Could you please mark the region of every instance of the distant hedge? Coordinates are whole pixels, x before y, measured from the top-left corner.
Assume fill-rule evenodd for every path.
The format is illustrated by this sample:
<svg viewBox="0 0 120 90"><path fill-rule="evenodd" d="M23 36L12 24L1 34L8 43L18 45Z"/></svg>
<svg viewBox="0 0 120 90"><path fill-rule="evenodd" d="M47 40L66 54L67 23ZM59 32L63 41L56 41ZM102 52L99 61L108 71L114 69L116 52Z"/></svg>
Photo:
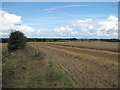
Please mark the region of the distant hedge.
<svg viewBox="0 0 120 90"><path fill-rule="evenodd" d="M69 41L76 41L78 39L74 38L27 38L27 42L55 42L62 41L60 42Z"/></svg>
<svg viewBox="0 0 120 90"><path fill-rule="evenodd" d="M59 42L72 41L98 41L111 42L120 42L120 39L83 39L69 38L27 38L26 41L29 42ZM8 42L8 38L2 38L2 40L0 42L4 43Z"/></svg>
<svg viewBox="0 0 120 90"><path fill-rule="evenodd" d="M8 50L10 51L14 51L15 50L24 48L26 44L26 38L22 32L18 31L12 31L10 34L10 36L8 40L7 39L8 43Z"/></svg>

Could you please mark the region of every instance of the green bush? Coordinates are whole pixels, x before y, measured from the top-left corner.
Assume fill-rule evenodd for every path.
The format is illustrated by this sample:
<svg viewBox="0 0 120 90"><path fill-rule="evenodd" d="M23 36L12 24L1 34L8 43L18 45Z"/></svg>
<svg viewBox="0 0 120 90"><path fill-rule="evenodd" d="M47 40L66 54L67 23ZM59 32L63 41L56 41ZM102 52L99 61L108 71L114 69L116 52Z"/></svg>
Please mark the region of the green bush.
<svg viewBox="0 0 120 90"><path fill-rule="evenodd" d="M26 38L22 32L18 31L12 31L10 34L10 36L8 42L8 50L11 51L15 51L15 50L24 48L26 44Z"/></svg>

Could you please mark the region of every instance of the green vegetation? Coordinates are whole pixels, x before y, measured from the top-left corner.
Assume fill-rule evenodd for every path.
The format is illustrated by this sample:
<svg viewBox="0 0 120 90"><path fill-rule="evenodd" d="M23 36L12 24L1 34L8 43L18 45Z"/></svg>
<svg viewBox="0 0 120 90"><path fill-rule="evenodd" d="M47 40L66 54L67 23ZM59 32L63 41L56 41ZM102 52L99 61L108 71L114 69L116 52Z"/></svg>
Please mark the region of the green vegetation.
<svg viewBox="0 0 120 90"><path fill-rule="evenodd" d="M46 56L44 52L40 51L38 51L32 47L31 47L27 45L24 49L21 49L11 53L9 51L8 53L7 46L5 49L4 47L2 59L4 61L2 62L3 68L2 72L3 74L3 78L2 76L3 82L3 88L36 88L60 88L65 87L69 88L73 87L72 82L63 74L59 71L58 70L53 62L48 60L48 62L46 62Z"/></svg>
<svg viewBox="0 0 120 90"><path fill-rule="evenodd" d="M59 83L62 87L67 88L73 88L73 84L71 80L70 81L69 76L68 78L65 74L61 73L61 70L60 72L58 68L57 70L57 67L54 62L50 61L48 62L49 66L50 68L51 66L49 76L49 80L52 82L58 81L58 85L59 87ZM56 68L55 69L55 67L56 67ZM56 85L57 85L57 84L56 83Z"/></svg>
<svg viewBox="0 0 120 90"><path fill-rule="evenodd" d="M22 32L18 31L12 31L9 38L8 43L8 50L10 51L14 51L15 50L24 48L26 44L26 38Z"/></svg>

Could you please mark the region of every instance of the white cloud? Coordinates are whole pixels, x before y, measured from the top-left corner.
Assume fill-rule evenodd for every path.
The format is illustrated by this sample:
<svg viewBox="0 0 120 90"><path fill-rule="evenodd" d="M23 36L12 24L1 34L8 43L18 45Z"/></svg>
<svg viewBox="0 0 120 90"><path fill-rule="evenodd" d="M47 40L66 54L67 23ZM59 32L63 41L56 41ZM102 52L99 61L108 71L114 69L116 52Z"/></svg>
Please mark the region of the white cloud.
<svg viewBox="0 0 120 90"><path fill-rule="evenodd" d="M31 37L48 36L67 37L109 37L109 38L113 37L117 37L118 35L118 18L114 16L109 16L108 18L100 20L95 20L91 18L88 18L84 20L77 20L77 21L70 25L62 26L54 29L54 31L50 30L52 31L50 33L46 32L45 33L45 34L41 32L41 29L35 29L29 26L30 25L22 24L22 17L20 16L14 15L16 14L11 14L5 11L0 11L0 36L5 36L9 35L10 31L11 30L13 29L21 31L27 36ZM78 5L74 6L74 5L72 6L63 6L66 7L76 7L80 5ZM63 8L62 6L61 8ZM43 31L44 33L44 30Z"/></svg>
<svg viewBox="0 0 120 90"><path fill-rule="evenodd" d="M34 29L26 25L18 25L14 26L14 29L18 31L23 31L21 32L28 33L29 32L30 33L34 32Z"/></svg>
<svg viewBox="0 0 120 90"><path fill-rule="evenodd" d="M113 37L117 37L118 35L118 18L114 16L109 16L107 19L103 20L94 20L90 18L83 20L79 20L72 24L67 26L63 26L55 29L54 30L56 34L56 35L61 36L61 35L64 36L74 36L78 37L76 36L83 37L110 37L108 38Z"/></svg>
<svg viewBox="0 0 120 90"><path fill-rule="evenodd" d="M4 25L7 26L5 25L10 26L16 24L21 24L22 23L21 16L18 16L14 14L10 14L5 11L0 11L0 21L2 26L2 30L7 30L5 29L7 28L4 29L3 25L4 27Z"/></svg>
<svg viewBox="0 0 120 90"><path fill-rule="evenodd" d="M22 24L22 21L21 16L18 16L14 14L11 14L5 11L0 10L0 29L1 33L0 31L0 36L4 36L5 34L5 36L9 35L11 29L12 30L17 30L21 31L27 36L29 36L33 34L35 35L39 35L38 34L39 33L40 33L39 36L41 34L43 33L39 30L36 30L29 26L24 24Z"/></svg>
<svg viewBox="0 0 120 90"><path fill-rule="evenodd" d="M44 11L51 12L56 10L57 9L64 8L77 7L88 6L90 5L68 5L64 6L60 6L51 8L44 9Z"/></svg>
<svg viewBox="0 0 120 90"><path fill-rule="evenodd" d="M1 32L0 31L0 36L7 35L9 34Z"/></svg>
<svg viewBox="0 0 120 90"><path fill-rule="evenodd" d="M5 12L6 14L6 11L0 10L0 16L2 16Z"/></svg>
<svg viewBox="0 0 120 90"><path fill-rule="evenodd" d="M78 20L77 22L79 23L90 22L93 20L90 18L89 19L83 20Z"/></svg>
<svg viewBox="0 0 120 90"><path fill-rule="evenodd" d="M61 36L70 35L76 35L77 33L74 29L68 26L63 27L57 28L53 31L55 31L59 37L60 34Z"/></svg>
<svg viewBox="0 0 120 90"><path fill-rule="evenodd" d="M24 25L20 25L14 26L14 28L15 30L25 32L23 33L29 36L34 36L43 35L43 34L40 29L34 29L29 26L22 24Z"/></svg>
<svg viewBox="0 0 120 90"><path fill-rule="evenodd" d="M118 18L114 16L109 16L108 19L111 20L118 21Z"/></svg>

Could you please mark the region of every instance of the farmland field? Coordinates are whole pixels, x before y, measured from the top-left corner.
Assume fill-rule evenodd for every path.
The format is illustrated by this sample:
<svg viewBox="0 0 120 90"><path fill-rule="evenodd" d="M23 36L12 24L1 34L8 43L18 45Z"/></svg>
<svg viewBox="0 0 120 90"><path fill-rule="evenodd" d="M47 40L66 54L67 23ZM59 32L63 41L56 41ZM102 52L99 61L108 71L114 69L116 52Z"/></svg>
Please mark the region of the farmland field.
<svg viewBox="0 0 120 90"><path fill-rule="evenodd" d="M29 43L30 46L36 47L36 46L40 48L41 50L45 51L48 55L52 57L52 60L56 63L58 67L63 73L67 74L71 78L74 83L75 87L80 87L84 88L95 87L105 88L106 87L108 88L113 87L117 87L118 85L118 51L117 53L118 47L118 43L102 42L94 42L85 41L81 42L45 42Z"/></svg>
<svg viewBox="0 0 120 90"><path fill-rule="evenodd" d="M18 61L21 62L17 64L19 64L25 61L25 63L24 64L20 64L25 68L22 69L26 69L20 72L26 71L28 67L29 73L27 70L25 76L19 77L20 78L24 77L24 79L15 81L10 85L4 85L4 87L10 87L8 86L15 87L19 87L19 83L25 81L23 80L29 81L31 77L33 78L35 75L38 79L39 75L36 74L40 74L38 73L43 72L42 74L42 78L46 78L48 76L44 76L46 72L47 74L50 72L49 68L46 63L50 63L51 60L55 65L57 67L52 67L55 68L68 78L71 80L67 80L65 84L69 82L70 81L72 81L72 85L71 87L77 88L114 88L118 87L118 51L117 53L118 47L118 43L116 42L110 42L90 41L82 41L80 42L31 42L27 43L29 47L30 46L32 47L38 52L44 52L44 54L42 54L44 57L44 62L42 61L32 61L32 59L42 59L40 58L31 58L31 56L34 52L34 50L30 48L27 52L31 52L31 55L25 56L25 52L24 51L23 58L24 61ZM69 85L71 85L71 83L66 86L62 85L64 86L60 85L64 83L61 83L57 82L57 87L61 88L62 87L70 87ZM35 87L55 87L55 86L43 84L42 86L38 85ZM41 82L46 84L46 80L43 79ZM3 49L5 49L6 48L6 44L3 44ZM2 65L4 66L2 67L7 67L7 63L6 63ZM38 82L34 80L30 82L32 83L36 83ZM27 84L23 83L24 85L25 88ZM39 66L40 64L41 62L43 66ZM15 85L11 85L15 83L16 82L17 84ZM35 84L31 84L32 88L34 85ZM37 73L33 75L32 75L33 73ZM29 61L25 60L28 59L29 59ZM8 64L10 63L9 61ZM20 71L15 71L18 72Z"/></svg>
<svg viewBox="0 0 120 90"><path fill-rule="evenodd" d="M119 65L118 61L120 50L119 46L120 42L119 33L118 28L119 30L119 22L118 24L119 19L120 3L116 2L119 0L112 0L109 2L104 2L105 0L97 2L86 2L82 2L78 0L68 1L70 0L55 2L44 1L40 2L32 0L15 2L8 0L4 1L1 0L1 7L4 8L0 10L0 21L2 22L0 25L2 25L0 29L0 52L0 69L3 72L0 72L1 79L0 77L0 83L2 83L2 89L10 88L8 89L17 88L25 89L42 88L53 88L57 89L60 88L64 89L69 88L75 89L74 88L82 89L87 88L116 88L116 89L120 87L119 84L120 77L119 72Z"/></svg>

